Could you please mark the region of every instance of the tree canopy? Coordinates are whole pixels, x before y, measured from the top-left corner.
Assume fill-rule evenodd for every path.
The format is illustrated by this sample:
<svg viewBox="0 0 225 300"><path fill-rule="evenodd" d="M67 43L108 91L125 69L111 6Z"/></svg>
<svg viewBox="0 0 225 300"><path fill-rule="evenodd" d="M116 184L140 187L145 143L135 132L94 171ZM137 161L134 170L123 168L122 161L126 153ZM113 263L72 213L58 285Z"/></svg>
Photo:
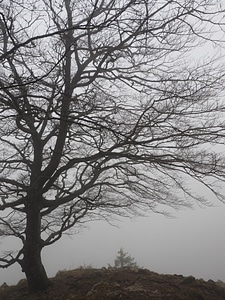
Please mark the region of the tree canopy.
<svg viewBox="0 0 225 300"><path fill-rule="evenodd" d="M2 237L14 236L21 240L21 250L9 252L0 259L1 267L7 267L18 262L26 274L31 292L48 287L48 281L41 259L41 250L61 238L62 234L91 219L116 215L129 215L148 210L163 212L167 206L175 208L191 205L195 201L206 203L211 199L206 197L202 187L197 194L190 184L198 183L221 201L225 200L222 184L225 176L224 151L225 120L224 115L224 68L222 59L224 38L224 9L222 1L212 0L150 0L28 0L4 1L0 2L0 111L0 232Z"/></svg>

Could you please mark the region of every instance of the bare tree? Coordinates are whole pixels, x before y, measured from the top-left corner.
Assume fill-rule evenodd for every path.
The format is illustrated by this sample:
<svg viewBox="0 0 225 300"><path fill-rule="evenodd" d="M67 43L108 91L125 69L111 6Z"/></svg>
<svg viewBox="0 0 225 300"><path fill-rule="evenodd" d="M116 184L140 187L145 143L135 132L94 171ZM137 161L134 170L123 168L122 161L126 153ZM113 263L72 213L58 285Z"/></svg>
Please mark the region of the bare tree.
<svg viewBox="0 0 225 300"><path fill-rule="evenodd" d="M223 201L224 197L219 185L224 179L224 105L222 100L224 84L223 68L219 57L222 48L223 28L222 20L224 12L219 1L215 0L82 0L28 0L4 1L0 2L0 142L1 146L0 159L0 232L2 237L14 236L21 240L21 250L9 252L0 259L1 267L7 267L18 262L27 276L30 292L46 289L50 284L40 257L42 249L60 239L63 233L97 216L107 218L113 214L130 216L144 210L161 211L168 206L175 208L192 205L193 201L207 203L203 193L196 194L188 185L188 178L201 184Z"/></svg>

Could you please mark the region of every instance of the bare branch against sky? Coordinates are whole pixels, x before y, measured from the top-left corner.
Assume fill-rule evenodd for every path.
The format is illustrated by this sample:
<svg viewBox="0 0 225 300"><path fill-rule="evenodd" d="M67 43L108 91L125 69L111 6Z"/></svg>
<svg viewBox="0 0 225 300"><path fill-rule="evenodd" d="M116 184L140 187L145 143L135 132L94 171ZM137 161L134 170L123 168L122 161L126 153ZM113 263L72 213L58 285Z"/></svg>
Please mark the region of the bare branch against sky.
<svg viewBox="0 0 225 300"><path fill-rule="evenodd" d="M15 1L0 2L0 141L1 145L0 160L0 180L1 210L0 227L1 237L14 236L21 240L21 248L16 254L10 253L0 259L1 267L7 267L16 262L20 264L27 277L30 291L45 289L49 283L41 258L41 250L61 238L62 234L94 218L137 214L146 210L165 213L166 206L177 208L190 205L195 201L207 204L209 200L191 189L188 179L201 183L224 202L225 197L220 184L224 179L224 119L224 67L221 60L224 43L224 30L222 1L212 0L151 1L145 0L103 0L97 1L55 0Z"/></svg>

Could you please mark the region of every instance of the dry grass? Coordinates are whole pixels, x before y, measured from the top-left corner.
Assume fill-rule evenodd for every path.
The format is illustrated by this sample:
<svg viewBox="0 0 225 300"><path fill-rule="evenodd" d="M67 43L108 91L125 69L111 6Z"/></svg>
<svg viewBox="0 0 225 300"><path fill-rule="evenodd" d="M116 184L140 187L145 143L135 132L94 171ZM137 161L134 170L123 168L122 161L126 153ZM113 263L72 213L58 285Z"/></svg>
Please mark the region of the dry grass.
<svg viewBox="0 0 225 300"><path fill-rule="evenodd" d="M202 280L196 280L193 276L185 277L181 275L161 275L145 269L94 269L90 268L83 268L67 271L59 271L54 278L51 279L52 284L47 291L32 295L28 295L27 285L25 280L21 280L16 286L5 287L1 287L0 292L0 300L111 300L115 299L138 300L160 300L224 300L225 298L225 291L220 281L220 286L212 281L206 282Z"/></svg>

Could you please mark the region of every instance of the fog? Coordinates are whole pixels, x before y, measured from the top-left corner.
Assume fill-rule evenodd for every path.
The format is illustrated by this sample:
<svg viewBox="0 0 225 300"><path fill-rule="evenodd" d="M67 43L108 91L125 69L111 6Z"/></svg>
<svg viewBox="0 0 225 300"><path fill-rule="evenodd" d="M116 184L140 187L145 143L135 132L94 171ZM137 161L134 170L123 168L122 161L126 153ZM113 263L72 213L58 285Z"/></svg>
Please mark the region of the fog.
<svg viewBox="0 0 225 300"><path fill-rule="evenodd" d="M99 221L87 224L88 228L84 228L80 233L70 237L66 236L56 243L43 251L43 260L49 276L54 276L58 270L71 269L84 265L91 265L96 268L107 267L109 262L112 266L117 253L120 247L121 247L132 256L140 267L148 268L152 271L160 273L181 274L185 276L192 275L198 278L218 280L219 279L225 281L225 240L224 236L225 220L225 205L217 202L216 206L201 208L197 206L193 209L188 209L176 212L173 218L167 218L162 215L151 213L145 218L140 217L132 219L122 219L122 221L115 221L113 227L106 222ZM0 284L4 282L11 284L17 283L19 279L25 277L18 265L5 270L0 270L1 279Z"/></svg>
<svg viewBox="0 0 225 300"><path fill-rule="evenodd" d="M110 264L113 265L117 252L121 247L132 256L140 267L149 269L155 272L167 274L181 274L185 276L192 275L198 278L217 280L219 279L225 281L225 205L215 200L214 207L198 207L197 205L192 209L186 209L174 212L173 218L168 218L160 214L150 213L145 217L138 217L131 219L126 218L114 221L113 226L104 221L97 221L88 223L86 228L72 236L65 236L59 241L43 250L42 256L44 265L49 277L55 276L58 270L71 269L90 265L94 268L106 267ZM0 286L4 281L8 284L16 284L20 279L25 277L18 264L7 269L0 269ZM11 240L6 244L0 244L1 250L7 246L12 249L17 248L17 242ZM199 56L203 55L202 51L198 50Z"/></svg>

